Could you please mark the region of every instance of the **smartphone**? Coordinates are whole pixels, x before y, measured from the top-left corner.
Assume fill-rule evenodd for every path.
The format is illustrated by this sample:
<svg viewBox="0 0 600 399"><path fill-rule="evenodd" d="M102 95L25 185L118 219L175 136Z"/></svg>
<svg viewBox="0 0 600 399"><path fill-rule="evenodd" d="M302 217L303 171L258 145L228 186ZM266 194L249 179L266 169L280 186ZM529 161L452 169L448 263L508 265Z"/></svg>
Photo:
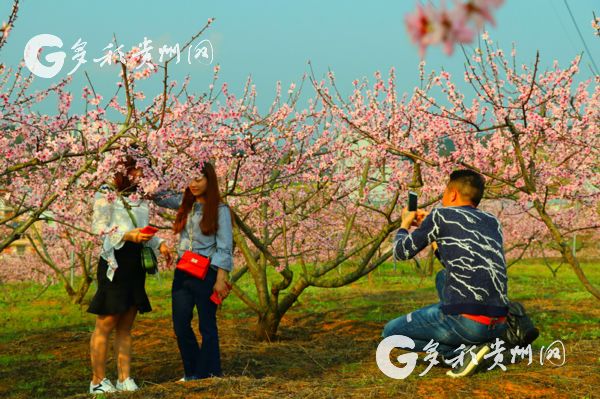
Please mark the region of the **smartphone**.
<svg viewBox="0 0 600 399"><path fill-rule="evenodd" d="M144 234L149 234L154 235L159 229L152 226L146 226L139 231Z"/></svg>
<svg viewBox="0 0 600 399"><path fill-rule="evenodd" d="M216 291L213 291L213 293L210 298L211 301L218 305L222 304L222 300L219 296ZM230 282L226 281L225 283L227 286L230 291L232 289L232 285Z"/></svg>
<svg viewBox="0 0 600 399"><path fill-rule="evenodd" d="M410 191L408 194L408 210L412 212L417 210L417 202L418 196L416 192Z"/></svg>
<svg viewBox="0 0 600 399"><path fill-rule="evenodd" d="M216 291L213 291L213 293L210 298L210 300L214 302L215 304L220 305L222 302L221 298L218 295Z"/></svg>

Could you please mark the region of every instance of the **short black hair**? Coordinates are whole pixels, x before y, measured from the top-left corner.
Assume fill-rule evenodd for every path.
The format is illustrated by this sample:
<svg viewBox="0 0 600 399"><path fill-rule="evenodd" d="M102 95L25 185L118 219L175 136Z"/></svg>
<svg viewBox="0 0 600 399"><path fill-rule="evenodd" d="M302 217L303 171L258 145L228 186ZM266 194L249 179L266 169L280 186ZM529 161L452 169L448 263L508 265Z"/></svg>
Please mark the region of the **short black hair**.
<svg viewBox="0 0 600 399"><path fill-rule="evenodd" d="M456 170L451 173L448 185L454 185L458 190L462 198L471 202L476 206L478 206L484 194L485 180L482 175L474 171L467 169Z"/></svg>

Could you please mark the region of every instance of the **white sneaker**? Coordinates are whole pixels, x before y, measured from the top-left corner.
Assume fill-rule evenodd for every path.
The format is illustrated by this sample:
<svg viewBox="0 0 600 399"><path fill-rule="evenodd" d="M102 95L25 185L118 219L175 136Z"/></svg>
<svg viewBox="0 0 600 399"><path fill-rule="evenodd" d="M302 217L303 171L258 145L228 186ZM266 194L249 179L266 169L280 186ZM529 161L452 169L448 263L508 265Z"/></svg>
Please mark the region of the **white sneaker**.
<svg viewBox="0 0 600 399"><path fill-rule="evenodd" d="M92 394L101 394L105 393L116 392L116 388L114 386L108 378L104 378L100 383L95 385L91 382L90 383L90 391L88 391Z"/></svg>
<svg viewBox="0 0 600 399"><path fill-rule="evenodd" d="M124 382L117 381L116 389L120 391L134 391L139 389L139 388L135 382L131 377L128 377Z"/></svg>
<svg viewBox="0 0 600 399"><path fill-rule="evenodd" d="M453 378L458 378L468 376L472 374L477 370L482 368L481 364L484 361L485 355L491 351L491 346L487 343L476 345L465 354L471 353L470 359L464 359L464 362L454 369L447 371L445 374Z"/></svg>

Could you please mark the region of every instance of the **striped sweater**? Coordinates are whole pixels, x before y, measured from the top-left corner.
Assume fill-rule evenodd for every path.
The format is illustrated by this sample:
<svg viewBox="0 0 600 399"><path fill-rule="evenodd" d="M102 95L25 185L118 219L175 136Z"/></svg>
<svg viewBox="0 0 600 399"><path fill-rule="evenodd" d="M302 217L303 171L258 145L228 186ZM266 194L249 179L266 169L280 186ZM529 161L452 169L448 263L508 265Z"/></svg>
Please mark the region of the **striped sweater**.
<svg viewBox="0 0 600 399"><path fill-rule="evenodd" d="M438 246L437 256L446 269L446 277L441 304L442 311L446 314L457 314L464 313L491 316L503 316L507 314L508 307L507 288L507 273L503 247L503 237L500 223L493 215L469 206L435 208L411 234L405 229L398 230L394 244L394 258L405 260L413 257L424 248L435 241Z"/></svg>

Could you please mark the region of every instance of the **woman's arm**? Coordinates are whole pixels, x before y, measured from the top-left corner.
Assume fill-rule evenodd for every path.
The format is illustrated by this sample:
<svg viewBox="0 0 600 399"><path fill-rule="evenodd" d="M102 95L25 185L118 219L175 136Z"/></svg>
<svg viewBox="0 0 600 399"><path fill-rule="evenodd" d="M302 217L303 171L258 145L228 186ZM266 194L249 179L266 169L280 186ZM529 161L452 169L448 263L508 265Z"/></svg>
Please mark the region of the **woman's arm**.
<svg viewBox="0 0 600 399"><path fill-rule="evenodd" d="M218 212L218 229L216 235L216 251L214 255L211 259L211 264L212 264L228 272L232 271L233 267L233 236L232 229L231 214L228 206L219 205Z"/></svg>
<svg viewBox="0 0 600 399"><path fill-rule="evenodd" d="M158 257L159 251L159 249L161 245L164 241L165 240L155 235L152 235L152 237L146 244L146 245L154 250L156 256Z"/></svg>
<svg viewBox="0 0 600 399"><path fill-rule="evenodd" d="M182 201L183 195L184 194L180 193L170 190L158 191L152 198L151 198L156 205L167 208L172 209L178 209Z"/></svg>
<svg viewBox="0 0 600 399"><path fill-rule="evenodd" d="M229 282L229 273L233 268L233 239L231 215L229 207L220 205L218 209L218 229L216 235L216 241L217 249L215 254L211 259L211 264L218 266L217 277L213 289L221 299L226 298L232 288Z"/></svg>
<svg viewBox="0 0 600 399"><path fill-rule="evenodd" d="M114 202L109 197L109 188L103 185L97 193L96 191L94 198L92 224L92 233L99 235L104 239L108 238L107 242L104 243L104 249L110 249L108 247L117 249L122 246L124 237L127 233L127 229L125 227L117 225L111 227L112 214L114 209Z"/></svg>
<svg viewBox="0 0 600 399"><path fill-rule="evenodd" d="M130 241L140 243L148 240L153 236L141 232L139 228L135 228L129 231L129 227L122 224L113 222L113 212L115 211L114 202L119 199L110 200L110 188L107 186L102 186L99 191L95 193L93 206L92 229L93 233L101 236L103 239L108 238L103 244L104 250L115 249L120 249L123 245L125 241Z"/></svg>
<svg viewBox="0 0 600 399"><path fill-rule="evenodd" d="M104 235L104 232L107 231L110 223L113 207L113 203L109 201L107 197L107 193L103 191L97 191L94 196L93 208L92 225L92 233L98 235Z"/></svg>
<svg viewBox="0 0 600 399"><path fill-rule="evenodd" d="M172 259L171 249L170 249L165 240L156 236L154 236L148 241L147 245L152 248L157 258L159 257L159 254L162 254L165 258L168 267L171 265Z"/></svg>

